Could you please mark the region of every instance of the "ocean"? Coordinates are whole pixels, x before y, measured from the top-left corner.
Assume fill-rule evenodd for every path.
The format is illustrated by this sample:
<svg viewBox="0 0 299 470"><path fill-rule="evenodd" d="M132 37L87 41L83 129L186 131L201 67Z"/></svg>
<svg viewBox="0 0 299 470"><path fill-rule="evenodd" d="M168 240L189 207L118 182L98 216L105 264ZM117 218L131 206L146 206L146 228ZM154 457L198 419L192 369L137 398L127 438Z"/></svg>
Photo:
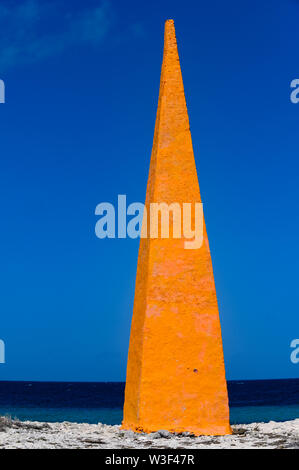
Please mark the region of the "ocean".
<svg viewBox="0 0 299 470"><path fill-rule="evenodd" d="M120 382L99 382L95 383L87 382L28 382L0 381L0 415L6 415L23 420L58 422L62 421L96 423L101 422L107 424L120 424L122 420L122 410L124 398L124 390L125 384ZM299 418L299 379L289 379L285 380L272 380L228 381L228 388L230 407L230 418L231 424L245 424L253 422L284 421Z"/></svg>

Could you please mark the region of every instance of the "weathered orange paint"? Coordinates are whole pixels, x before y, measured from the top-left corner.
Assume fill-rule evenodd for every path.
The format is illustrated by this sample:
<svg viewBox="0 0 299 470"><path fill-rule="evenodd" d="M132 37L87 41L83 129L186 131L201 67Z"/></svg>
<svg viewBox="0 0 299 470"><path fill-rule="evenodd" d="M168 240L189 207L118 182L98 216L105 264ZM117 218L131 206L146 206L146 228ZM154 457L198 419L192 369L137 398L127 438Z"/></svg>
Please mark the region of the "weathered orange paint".
<svg viewBox="0 0 299 470"><path fill-rule="evenodd" d="M204 245L198 250L184 250L184 239L143 238L140 242L133 315L127 368L123 428L137 431L150 432L164 429L174 432L188 431L198 435L219 435L230 434L228 399L223 356L221 331L214 280L207 233L204 225ZM201 202L188 118L173 21L168 19L165 26L165 40L159 99L146 200L146 208L152 202L192 202Z"/></svg>

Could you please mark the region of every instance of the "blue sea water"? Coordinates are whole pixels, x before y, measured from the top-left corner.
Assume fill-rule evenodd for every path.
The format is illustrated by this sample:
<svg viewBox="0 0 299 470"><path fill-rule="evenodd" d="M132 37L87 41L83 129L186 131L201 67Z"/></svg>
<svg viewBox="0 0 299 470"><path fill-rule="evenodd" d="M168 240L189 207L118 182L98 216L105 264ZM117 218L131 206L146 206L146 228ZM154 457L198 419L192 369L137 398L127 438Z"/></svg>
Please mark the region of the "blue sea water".
<svg viewBox="0 0 299 470"><path fill-rule="evenodd" d="M30 420L54 422L66 421L95 423L102 422L108 424L120 424L122 420L122 410L124 398L124 383L110 382L86 383L72 382L9 382L1 381L0 386L0 415L7 415L23 420ZM282 380L234 381L228 381L228 387L230 406L230 419L232 424L248 423L252 422L283 421L299 418L299 379Z"/></svg>

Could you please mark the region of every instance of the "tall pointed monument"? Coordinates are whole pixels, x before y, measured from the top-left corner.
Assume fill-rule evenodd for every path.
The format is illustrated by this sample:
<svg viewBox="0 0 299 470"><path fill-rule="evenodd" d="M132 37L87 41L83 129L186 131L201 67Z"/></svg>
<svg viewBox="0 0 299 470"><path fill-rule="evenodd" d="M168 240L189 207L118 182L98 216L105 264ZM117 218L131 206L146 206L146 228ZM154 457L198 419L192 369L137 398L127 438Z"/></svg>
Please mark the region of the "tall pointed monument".
<svg viewBox="0 0 299 470"><path fill-rule="evenodd" d="M207 233L203 222L203 243L200 249L185 249L184 238L141 238L137 270L134 307L127 368L123 428L137 431L150 432L164 429L173 432L188 431L197 435L219 435L230 434L228 398L223 355L221 332L215 287ZM165 25L164 50L158 107L145 206L148 212L151 203L200 203L201 201L179 59L173 20L168 20Z"/></svg>

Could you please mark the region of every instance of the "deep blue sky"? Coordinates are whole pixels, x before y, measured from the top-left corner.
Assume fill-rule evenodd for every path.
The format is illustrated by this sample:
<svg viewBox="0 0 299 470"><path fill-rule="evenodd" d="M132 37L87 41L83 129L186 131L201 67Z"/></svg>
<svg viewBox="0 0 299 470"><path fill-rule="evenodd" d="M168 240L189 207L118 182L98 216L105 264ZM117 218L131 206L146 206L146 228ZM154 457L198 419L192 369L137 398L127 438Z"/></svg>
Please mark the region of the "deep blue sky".
<svg viewBox="0 0 299 470"><path fill-rule="evenodd" d="M96 204L104 201L115 202L118 194L127 194L128 202L144 201L155 119L162 57L164 20L174 18L196 159L212 255L222 325L227 379L299 377L299 366L290 362L290 341L299 337L298 267L299 263L298 234L299 227L298 140L299 106L290 102L290 81L299 77L298 53L299 33L299 0L244 0L184 1L178 0L74 1L2 0L0 4L0 77L6 83L6 103L0 105L0 166L1 218L0 243L0 336L6 343L7 364L0 366L0 380L124 380L134 293L138 240L98 240L94 233Z"/></svg>

